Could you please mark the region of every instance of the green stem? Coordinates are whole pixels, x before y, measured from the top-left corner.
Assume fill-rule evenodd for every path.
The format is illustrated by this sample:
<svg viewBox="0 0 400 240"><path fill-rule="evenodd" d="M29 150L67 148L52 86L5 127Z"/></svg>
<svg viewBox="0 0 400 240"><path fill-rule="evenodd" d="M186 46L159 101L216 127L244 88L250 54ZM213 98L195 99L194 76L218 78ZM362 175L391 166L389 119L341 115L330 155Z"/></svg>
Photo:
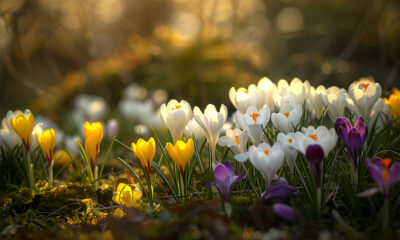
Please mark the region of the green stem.
<svg viewBox="0 0 400 240"><path fill-rule="evenodd" d="M317 196L316 198L317 214L318 218L322 218L322 210L321 208L322 204L321 200L322 202L322 194L321 187L318 187L316 191Z"/></svg>
<svg viewBox="0 0 400 240"><path fill-rule="evenodd" d="M29 173L29 184L31 189L35 188L34 187L34 179L33 164L31 162L31 154L29 151L27 154L28 169Z"/></svg>
<svg viewBox="0 0 400 240"><path fill-rule="evenodd" d="M94 173L94 177L95 183L94 181L95 185L95 190L99 189L98 188L98 179L97 181L98 177L98 167L96 164Z"/></svg>
<svg viewBox="0 0 400 240"><path fill-rule="evenodd" d="M384 202L383 211L382 225L383 231L386 231L388 229L389 221L389 202L388 198L385 198Z"/></svg>
<svg viewBox="0 0 400 240"><path fill-rule="evenodd" d="M52 187L53 183L53 161L51 161L51 163L49 167L49 184L50 188Z"/></svg>

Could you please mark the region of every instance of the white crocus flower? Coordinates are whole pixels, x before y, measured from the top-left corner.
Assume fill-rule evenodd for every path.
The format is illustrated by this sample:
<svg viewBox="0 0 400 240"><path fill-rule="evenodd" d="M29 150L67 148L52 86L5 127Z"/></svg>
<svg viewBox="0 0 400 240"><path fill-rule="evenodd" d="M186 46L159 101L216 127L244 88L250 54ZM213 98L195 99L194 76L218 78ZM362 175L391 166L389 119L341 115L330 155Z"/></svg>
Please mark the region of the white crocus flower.
<svg viewBox="0 0 400 240"><path fill-rule="evenodd" d="M187 138L192 138L194 134L194 136L200 144L202 143L205 136L205 134L203 130L193 117L187 124L184 130L184 132Z"/></svg>
<svg viewBox="0 0 400 240"><path fill-rule="evenodd" d="M218 141L218 144L225 147L226 146L230 148L235 155L242 153L247 151L247 147L248 135L246 131L242 131L241 129L237 128L233 130L231 129L227 129L226 132L226 136L221 137Z"/></svg>
<svg viewBox="0 0 400 240"><path fill-rule="evenodd" d="M303 105L304 101L309 97L311 87L309 82L307 80L303 83L300 79L296 78L294 78L289 85L287 81L282 79L278 82L277 89L275 92L274 99L275 104L280 108L281 108L282 97L283 99L287 96L293 96L297 104Z"/></svg>
<svg viewBox="0 0 400 240"><path fill-rule="evenodd" d="M359 115L358 110L351 98L348 95L346 90L345 89L341 89L335 86L334 86L327 89L327 93L323 98L324 103L327 105L327 112L329 117L334 124L336 120L339 117L343 117L344 115L344 111L345 107L349 108L354 114L358 116Z"/></svg>
<svg viewBox="0 0 400 240"><path fill-rule="evenodd" d="M229 92L229 98L230 100L237 110L243 114L245 113L248 107L252 105L256 107L258 109L262 108L264 104L264 93L253 84L251 84L248 88L248 89L243 88L239 88L236 92L236 88L232 87Z"/></svg>
<svg viewBox="0 0 400 240"><path fill-rule="evenodd" d="M324 112L325 107L326 109L326 104L324 100L325 97L327 93L326 88L321 85L316 88L312 87L311 86L310 92L309 99L307 99L307 108L308 110L311 114L314 119L317 119L321 117Z"/></svg>
<svg viewBox="0 0 400 240"><path fill-rule="evenodd" d="M276 89L277 91L277 87L276 84L272 82L269 78L265 77L263 77L258 83L258 89L260 89L264 94L264 104L268 106L269 108L273 108L274 102L273 103L274 97L273 99Z"/></svg>
<svg viewBox="0 0 400 240"><path fill-rule="evenodd" d="M359 80L354 82L349 86L348 93L351 98L357 107L360 113L364 118L368 119L371 113L372 108L376 102L377 102L381 95L382 91L381 87L379 83L375 83L372 78L362 78Z"/></svg>
<svg viewBox="0 0 400 240"><path fill-rule="evenodd" d="M280 111L279 113L272 113L271 120L274 126L281 131L286 134L292 131L296 128L300 121L302 114L302 109L301 105L297 104L292 108L288 106L283 106Z"/></svg>
<svg viewBox="0 0 400 240"><path fill-rule="evenodd" d="M183 134L184 129L187 124L192 117L192 111L189 103L184 100L179 102L173 99L168 102L167 106L165 103L161 105L160 110L160 115L164 123L169 130L172 136L174 142L175 142L181 139Z"/></svg>
<svg viewBox="0 0 400 240"><path fill-rule="evenodd" d="M214 165L215 163L215 150L219 137L219 133L225 122L228 114L226 106L223 104L221 104L220 111L218 112L215 106L211 104L208 104L203 114L200 109L196 106L193 111L194 117L196 121L200 126L203 130L207 138L212 154L212 159Z"/></svg>
<svg viewBox="0 0 400 240"><path fill-rule="evenodd" d="M245 114L241 114L240 118L245 130L247 131L254 144L258 144L262 141L264 137L263 130L266 126L270 119L270 114L271 116L270 110L268 106L264 106L259 112L256 107L252 106L251 106L247 109Z"/></svg>
<svg viewBox="0 0 400 240"><path fill-rule="evenodd" d="M379 98L372 108L369 118L369 122L368 127L370 132L375 124L375 131L378 131L382 129L387 122L387 121L389 114L389 108L388 106L382 98Z"/></svg>
<svg viewBox="0 0 400 240"><path fill-rule="evenodd" d="M306 150L308 146L313 144L317 144L321 146L326 157L335 146L337 141L338 136L337 135L334 128L328 129L324 126L319 126L315 129L312 125L307 128L303 127L301 132L297 132L294 134L295 142L292 147L300 152L300 153L305 154Z"/></svg>
<svg viewBox="0 0 400 240"><path fill-rule="evenodd" d="M283 163L284 157L284 153L283 146L280 142L276 142L272 147L266 143L260 143L257 147L253 145L249 149L249 153L248 151L250 161L254 166L257 170L261 172L268 185L271 183L276 173Z"/></svg>
<svg viewBox="0 0 400 240"><path fill-rule="evenodd" d="M298 154L298 152L292 147L295 143L295 139L293 131L287 134L284 134L280 132L277 136L277 141L281 142L283 146L284 150L285 159L291 171L293 170L293 162L295 162Z"/></svg>

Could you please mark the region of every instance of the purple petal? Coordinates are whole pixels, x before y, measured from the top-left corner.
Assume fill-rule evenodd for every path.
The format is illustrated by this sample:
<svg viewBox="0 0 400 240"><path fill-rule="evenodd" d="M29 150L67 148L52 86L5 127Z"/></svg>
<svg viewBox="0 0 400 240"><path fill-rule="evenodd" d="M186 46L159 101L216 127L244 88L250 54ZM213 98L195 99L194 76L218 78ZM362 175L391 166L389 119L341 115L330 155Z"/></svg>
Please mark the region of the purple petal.
<svg viewBox="0 0 400 240"><path fill-rule="evenodd" d="M228 168L224 165L226 164L219 164L215 167L214 172L214 176L217 183L219 182L217 181L225 181L227 179L232 178L230 177L234 174L232 173L230 173Z"/></svg>
<svg viewBox="0 0 400 240"><path fill-rule="evenodd" d="M372 178L380 187L383 191L385 188L385 184L383 174L383 165L379 162L381 161L375 161L378 159L375 159L371 161L368 158L366 162L370 172L370 174Z"/></svg>
<svg viewBox="0 0 400 240"><path fill-rule="evenodd" d="M276 184L273 184L266 187L266 189L261 198L264 202L273 202L280 201L285 202L289 200L291 196L296 196L297 194L297 189L294 187L285 183L280 183Z"/></svg>
<svg viewBox="0 0 400 240"><path fill-rule="evenodd" d="M379 193L379 188L371 188L369 189L368 189L358 194L358 196L363 197L368 197L373 195L377 193L378 191Z"/></svg>
<svg viewBox="0 0 400 240"><path fill-rule="evenodd" d="M234 176L232 181L231 184L233 184L237 182L242 180L243 179L247 177L247 173L244 174L240 176Z"/></svg>
<svg viewBox="0 0 400 240"><path fill-rule="evenodd" d="M356 127L359 131L362 138L362 144L365 141L368 135L368 129L366 125L362 116L360 116L356 124Z"/></svg>
<svg viewBox="0 0 400 240"><path fill-rule="evenodd" d="M389 189L393 187L400 179L400 163L396 163L394 164L393 164L389 171Z"/></svg>
<svg viewBox="0 0 400 240"><path fill-rule="evenodd" d="M230 163L227 161L222 163L220 164L222 164L227 168L229 175L233 176L234 174L234 170Z"/></svg>
<svg viewBox="0 0 400 240"><path fill-rule="evenodd" d="M324 152L321 146L317 144L313 144L315 145L309 145L306 150L306 158L310 164L311 168L313 169L316 180L317 187L320 187L321 170L321 165L324 158Z"/></svg>
<svg viewBox="0 0 400 240"><path fill-rule="evenodd" d="M277 203L273 205L273 210L276 215L281 218L288 221L294 222L297 220L304 220L304 218L302 215L295 213L295 212L292 207L289 206L285 204L279 203Z"/></svg>
<svg viewBox="0 0 400 240"><path fill-rule="evenodd" d="M340 127L343 127L345 131L343 132L348 132L352 127L350 120L344 117L342 118L337 118L335 124L335 129L339 137L342 139L343 136L341 134Z"/></svg>
<svg viewBox="0 0 400 240"><path fill-rule="evenodd" d="M352 128L349 132L348 136L347 137L347 142L346 147L350 156L353 161L354 165L354 169L357 169L357 161L359 152L361 147L363 143L362 137L360 134L359 130L355 129L357 128Z"/></svg>

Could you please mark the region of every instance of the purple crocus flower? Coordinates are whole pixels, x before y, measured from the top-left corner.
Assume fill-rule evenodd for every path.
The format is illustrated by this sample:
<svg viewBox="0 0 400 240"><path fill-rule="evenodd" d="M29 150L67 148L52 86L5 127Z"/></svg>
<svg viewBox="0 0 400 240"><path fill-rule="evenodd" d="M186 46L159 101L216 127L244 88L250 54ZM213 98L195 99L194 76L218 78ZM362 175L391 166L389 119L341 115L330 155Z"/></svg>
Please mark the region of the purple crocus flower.
<svg viewBox="0 0 400 240"><path fill-rule="evenodd" d="M215 185L220 191L226 202L229 202L230 198L230 194L232 185L237 182L243 179L248 175L244 174L240 176L236 176L234 175L234 171L230 163L228 162L222 162L224 163L220 163L215 167L214 172L215 183L206 183L206 187L207 186Z"/></svg>
<svg viewBox="0 0 400 240"><path fill-rule="evenodd" d="M300 214L295 212L293 208L285 204L279 203L277 203L273 205L273 212L279 217L285 220L292 222L294 222L298 220L302 221L304 220L304 216Z"/></svg>
<svg viewBox="0 0 400 240"><path fill-rule="evenodd" d="M368 135L368 129L365 124L362 116L360 116L357 122L355 127L353 127L349 119L344 117L342 118L337 118L335 125L335 129L337 134L342 141L345 145L347 149L349 156L353 161L355 171L357 168L357 161L359 152L361 147L365 141Z"/></svg>
<svg viewBox="0 0 400 240"><path fill-rule="evenodd" d="M384 195L386 199L389 195L390 190L400 179L400 163L395 163L389 168L390 163L391 165L392 159L390 158L385 158L383 159L375 158L372 160L367 159L366 163L369 169L372 179L378 184L379 188L372 188L365 191L359 194L361 196L370 196L374 194L380 190Z"/></svg>
<svg viewBox="0 0 400 240"><path fill-rule="evenodd" d="M266 187L266 189L262 195L260 199L264 202L285 202L289 200L291 196L297 196L298 193L296 188L288 184L284 183L276 183L278 184L273 184Z"/></svg>
<svg viewBox="0 0 400 240"><path fill-rule="evenodd" d="M324 158L324 152L321 146L317 144L312 144L314 145L309 145L306 150L305 156L309 163L315 175L317 188L321 187L320 186L321 178L322 166L322 162Z"/></svg>

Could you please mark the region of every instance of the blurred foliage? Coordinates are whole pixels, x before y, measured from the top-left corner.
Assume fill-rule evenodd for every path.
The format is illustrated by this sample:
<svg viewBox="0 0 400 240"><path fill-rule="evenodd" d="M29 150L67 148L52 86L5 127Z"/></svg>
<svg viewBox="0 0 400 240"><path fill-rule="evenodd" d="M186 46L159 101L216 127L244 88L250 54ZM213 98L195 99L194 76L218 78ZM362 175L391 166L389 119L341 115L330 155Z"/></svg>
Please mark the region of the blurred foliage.
<svg viewBox="0 0 400 240"><path fill-rule="evenodd" d="M29 107L36 112L45 113L55 121L63 117L60 112L71 106L73 97L84 92L100 95L114 106L120 98L122 90L131 82L136 82L149 89L164 88L168 90L171 97L188 99L191 103L204 107L209 102L216 104L228 102L227 91L232 85L243 86L255 82L264 75L273 79L299 77L315 86L319 84L347 86L349 82L364 76L371 75L386 88L399 84L398 78L400 35L400 2L393 0L345 0L301 1L283 0L275 1L247 0L142 1L112 0L89 1L69 0L62 3L52 0L41 0L31 1L17 0L0 2L0 80L0 113L10 109Z"/></svg>

